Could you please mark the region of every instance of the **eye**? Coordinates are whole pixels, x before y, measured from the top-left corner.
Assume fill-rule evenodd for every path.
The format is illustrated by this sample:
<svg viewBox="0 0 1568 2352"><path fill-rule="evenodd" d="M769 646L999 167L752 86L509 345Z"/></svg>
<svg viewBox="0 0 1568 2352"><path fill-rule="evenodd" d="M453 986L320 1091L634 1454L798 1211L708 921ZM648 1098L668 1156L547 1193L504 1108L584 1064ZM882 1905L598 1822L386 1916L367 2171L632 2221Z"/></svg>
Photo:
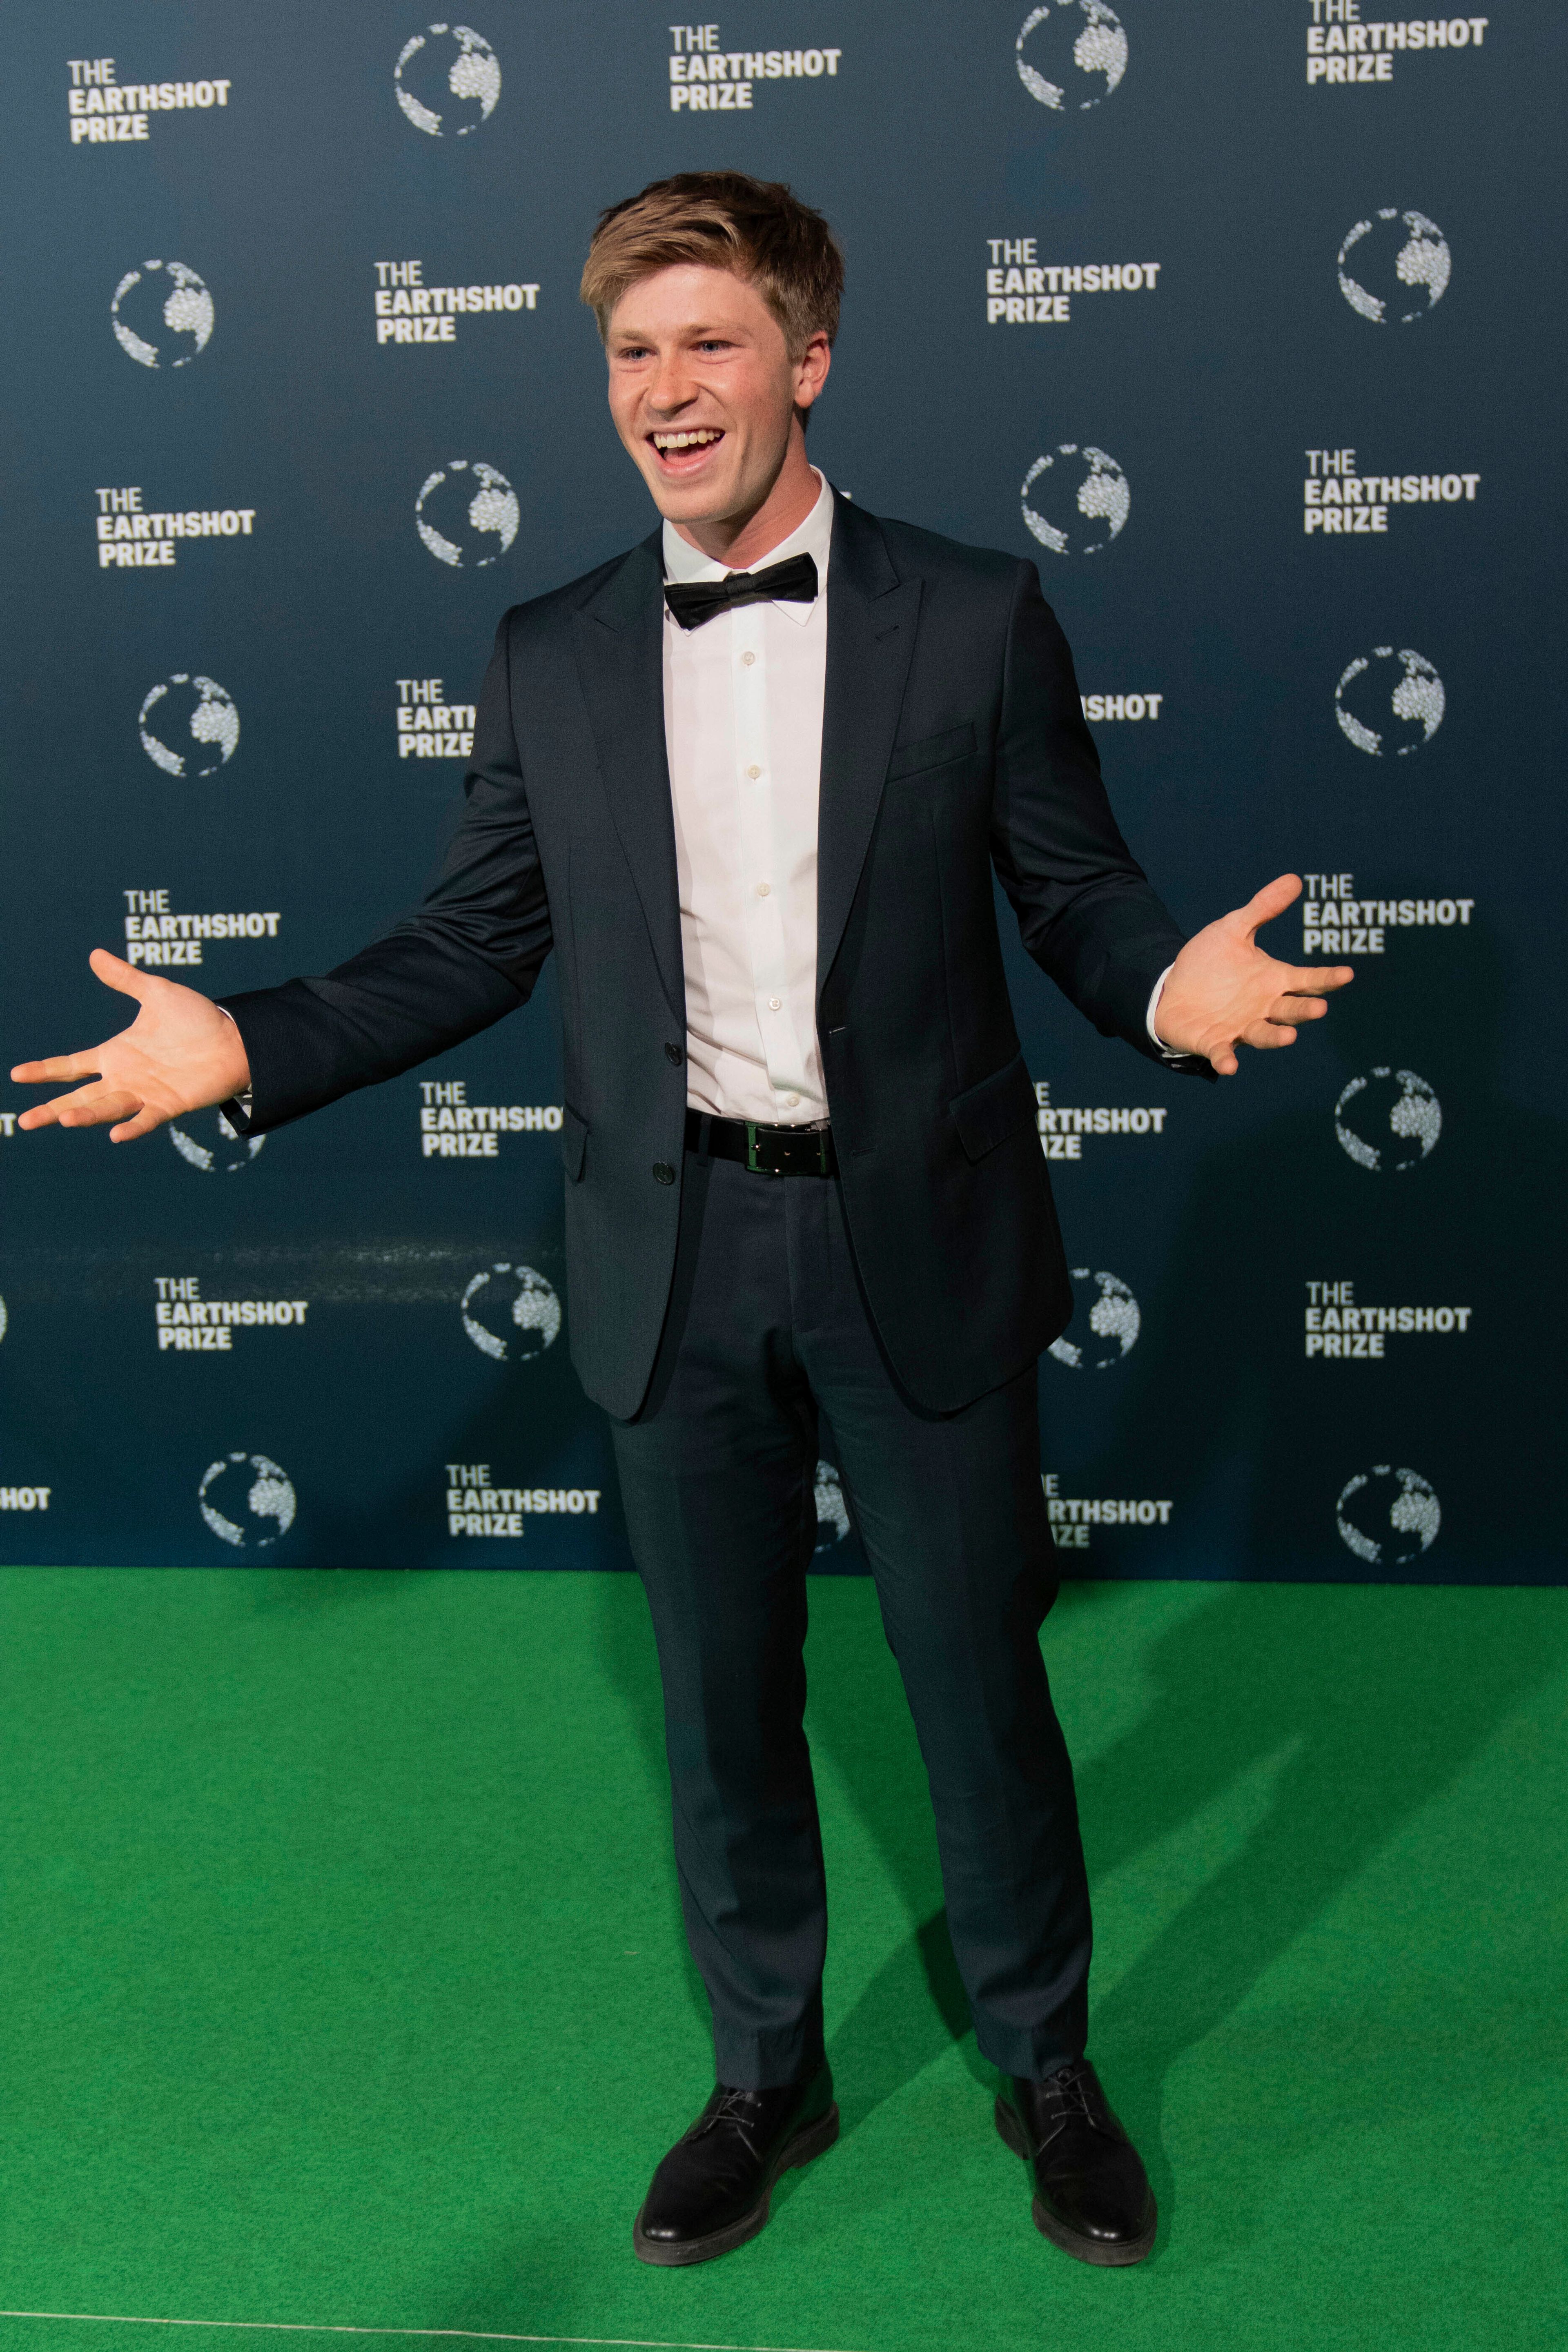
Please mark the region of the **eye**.
<svg viewBox="0 0 1568 2352"><path fill-rule="evenodd" d="M634 361L647 357L649 353L649 346L625 345L618 348L616 355L618 361L625 362Z"/></svg>
<svg viewBox="0 0 1568 2352"><path fill-rule="evenodd" d="M734 347L728 340L717 338L708 338L700 341L695 348L706 352L721 352L727 351Z"/></svg>

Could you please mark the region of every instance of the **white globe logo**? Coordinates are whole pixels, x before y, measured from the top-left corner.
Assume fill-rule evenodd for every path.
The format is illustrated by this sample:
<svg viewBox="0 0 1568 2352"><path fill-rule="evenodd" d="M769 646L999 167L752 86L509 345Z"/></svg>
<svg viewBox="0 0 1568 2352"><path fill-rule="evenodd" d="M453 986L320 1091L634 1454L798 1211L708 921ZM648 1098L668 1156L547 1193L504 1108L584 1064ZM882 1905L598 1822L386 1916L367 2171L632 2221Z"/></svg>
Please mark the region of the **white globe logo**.
<svg viewBox="0 0 1568 2352"><path fill-rule="evenodd" d="M1343 672L1335 689L1335 715L1342 731L1360 751L1377 757L1391 747L1395 756L1407 756L1429 743L1442 723L1447 703L1442 681L1433 664L1415 650L1384 646L1352 660Z"/></svg>
<svg viewBox="0 0 1568 2352"><path fill-rule="evenodd" d="M240 721L237 707L226 690L214 680L199 674L174 673L148 690L139 715L140 740L148 757L166 773L177 777L205 777L217 772L232 757L239 741Z"/></svg>
<svg viewBox="0 0 1568 2352"><path fill-rule="evenodd" d="M1430 1155L1442 1131L1440 1103L1427 1082L1414 1072L1380 1066L1348 1083L1335 1106L1335 1133L1342 1147L1353 1162L1370 1172L1400 1171L1418 1165Z"/></svg>
<svg viewBox="0 0 1568 2352"><path fill-rule="evenodd" d="M1110 543L1122 530L1130 511L1130 485L1119 463L1103 451L1089 445L1063 444L1053 453L1037 457L1026 476L1021 489L1022 516L1026 528L1039 543L1058 553L1092 554Z"/></svg>
<svg viewBox="0 0 1568 2352"><path fill-rule="evenodd" d="M1451 272L1451 250L1436 224L1417 211L1385 208L1354 225L1344 239L1338 256L1338 281L1345 299L1360 316L1374 323L1412 323L1429 315L1447 289Z"/></svg>
<svg viewBox="0 0 1568 2352"><path fill-rule="evenodd" d="M251 1165L266 1142L265 1136L241 1137L220 1109L183 1115L179 1122L169 1124L167 1131L174 1148L186 1164L203 1172L237 1172Z"/></svg>
<svg viewBox="0 0 1568 2352"><path fill-rule="evenodd" d="M1052 1343L1048 1351L1057 1361L1070 1369L1109 1369L1122 1362L1136 1343L1141 1328L1141 1308L1126 1283L1110 1274L1079 1267L1070 1270L1075 1289L1093 1283L1094 1294L1088 1318L1089 1336L1079 1344L1064 1334Z"/></svg>
<svg viewBox="0 0 1568 2352"><path fill-rule="evenodd" d="M236 1548L262 1549L271 1545L293 1525L298 1501L291 1482L281 1467L264 1454L235 1451L214 1462L204 1474L197 1493L202 1517L214 1536Z"/></svg>
<svg viewBox="0 0 1568 2352"><path fill-rule="evenodd" d="M509 551L517 535L521 519L519 502L507 478L493 467L479 461L455 460L428 475L416 499L416 519L420 538L431 554L448 566L483 568Z"/></svg>
<svg viewBox="0 0 1568 2352"><path fill-rule="evenodd" d="M118 341L131 358L150 368L184 366L206 346L216 320L212 296L198 274L181 262L152 259L127 272L117 286L111 303L111 324Z"/></svg>
<svg viewBox="0 0 1568 2352"><path fill-rule="evenodd" d="M847 1537L851 1525L839 1471L833 1465L820 1459L816 1469L814 1485L816 1528L816 1551L832 1550Z"/></svg>
<svg viewBox="0 0 1568 2352"><path fill-rule="evenodd" d="M1114 11L1101 0L1045 0L1026 16L1016 44L1017 73L1025 88L1040 103L1058 112L1073 106L1083 111L1098 104L1117 88L1126 69L1129 53L1127 35Z"/></svg>
<svg viewBox="0 0 1568 2352"><path fill-rule="evenodd" d="M499 1262L473 1276L462 1294L460 1311L464 1329L473 1345L494 1360L535 1359L551 1348L560 1332L563 1317L560 1298L548 1279L526 1265Z"/></svg>
<svg viewBox="0 0 1568 2352"><path fill-rule="evenodd" d="M0 1297L0 1340L3 1340L8 1327L8 1316L5 1300Z"/></svg>
<svg viewBox="0 0 1568 2352"><path fill-rule="evenodd" d="M1428 1482L1414 1470L1381 1465L1350 1478L1339 1497L1336 1511L1337 1532L1349 1549L1366 1565L1403 1566L1423 1555L1436 1538L1442 1522L1438 1498Z"/></svg>
<svg viewBox="0 0 1568 2352"><path fill-rule="evenodd" d="M493 112L500 93L501 75L499 61L487 39L464 26L437 23L405 41L395 68L395 89L398 104L410 122L431 136L467 135L480 127Z"/></svg>

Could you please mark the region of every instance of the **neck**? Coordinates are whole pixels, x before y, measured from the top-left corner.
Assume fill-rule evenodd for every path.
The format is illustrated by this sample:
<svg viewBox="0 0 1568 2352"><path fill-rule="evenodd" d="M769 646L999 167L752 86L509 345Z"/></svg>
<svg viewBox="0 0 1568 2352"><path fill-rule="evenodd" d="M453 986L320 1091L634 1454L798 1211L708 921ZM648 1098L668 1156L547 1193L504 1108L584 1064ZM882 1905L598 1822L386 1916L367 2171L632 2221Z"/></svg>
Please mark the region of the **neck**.
<svg viewBox="0 0 1568 2352"><path fill-rule="evenodd" d="M782 467L762 501L748 511L718 519L677 522L677 534L706 556L733 570L752 569L793 533L813 510L820 495L821 485L805 455L805 439L798 422L793 422Z"/></svg>

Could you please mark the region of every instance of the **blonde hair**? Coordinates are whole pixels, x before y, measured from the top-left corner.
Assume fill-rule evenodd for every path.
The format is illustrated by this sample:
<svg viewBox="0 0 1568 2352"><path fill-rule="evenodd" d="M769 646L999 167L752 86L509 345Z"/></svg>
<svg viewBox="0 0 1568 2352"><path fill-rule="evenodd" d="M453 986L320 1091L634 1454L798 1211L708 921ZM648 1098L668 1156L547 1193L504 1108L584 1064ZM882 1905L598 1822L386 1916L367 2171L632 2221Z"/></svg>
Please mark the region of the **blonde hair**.
<svg viewBox="0 0 1568 2352"><path fill-rule="evenodd" d="M611 314L630 286L671 266L694 265L724 269L753 285L780 321L791 360L799 360L813 334L823 333L831 344L837 333L844 279L844 259L824 215L798 201L785 184L763 182L737 172L684 173L649 184L638 194L606 209L596 225L581 280L581 299L595 311L602 338L607 338Z"/></svg>

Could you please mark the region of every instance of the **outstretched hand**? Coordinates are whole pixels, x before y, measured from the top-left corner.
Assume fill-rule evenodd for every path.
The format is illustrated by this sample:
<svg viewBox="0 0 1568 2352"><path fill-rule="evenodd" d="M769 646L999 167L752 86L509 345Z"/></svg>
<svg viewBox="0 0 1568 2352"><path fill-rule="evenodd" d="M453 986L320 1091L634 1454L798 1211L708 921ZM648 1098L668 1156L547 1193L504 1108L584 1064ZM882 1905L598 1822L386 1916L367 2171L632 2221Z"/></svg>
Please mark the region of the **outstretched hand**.
<svg viewBox="0 0 1568 2352"><path fill-rule="evenodd" d="M1257 930L1287 909L1301 894L1300 878L1285 874L1259 890L1247 905L1214 921L1188 940L1173 966L1154 1013L1154 1031L1171 1051L1205 1057L1222 1076L1237 1074L1237 1048L1240 1044L1265 1050L1293 1045L1300 1024L1323 1018L1328 1009L1323 998L1348 984L1355 975L1349 966L1298 968L1274 959L1257 944Z"/></svg>
<svg viewBox="0 0 1568 2352"><path fill-rule="evenodd" d="M70 1129L110 1123L110 1140L117 1143L140 1138L174 1117L228 1100L245 1092L251 1079L238 1028L214 1003L195 990L134 968L101 948L89 957L90 969L104 984L137 1000L140 1008L131 1026L94 1049L18 1065L9 1074L17 1084L46 1084L80 1080L89 1082L23 1112L17 1125L26 1131L55 1124Z"/></svg>

